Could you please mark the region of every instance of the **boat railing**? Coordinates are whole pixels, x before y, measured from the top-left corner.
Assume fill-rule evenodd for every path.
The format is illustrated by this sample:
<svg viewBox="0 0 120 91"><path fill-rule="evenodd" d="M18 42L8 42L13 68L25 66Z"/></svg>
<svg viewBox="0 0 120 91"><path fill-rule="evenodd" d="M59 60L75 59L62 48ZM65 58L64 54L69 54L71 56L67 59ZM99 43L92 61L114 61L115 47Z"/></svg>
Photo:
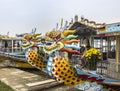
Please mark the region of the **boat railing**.
<svg viewBox="0 0 120 91"><path fill-rule="evenodd" d="M116 69L116 64L117 66L116 62L102 61L100 61L97 65L96 73L97 71L97 73L105 76L108 77L116 79L119 79L120 81L120 63L118 64L118 68L119 68L117 72Z"/></svg>
<svg viewBox="0 0 120 91"><path fill-rule="evenodd" d="M6 58L10 58L22 61L26 61L25 56L26 55L22 52L13 52L15 53L10 52L6 52L0 51L0 55L6 57Z"/></svg>
<svg viewBox="0 0 120 91"><path fill-rule="evenodd" d="M97 65L93 63L91 66L95 69L90 69L89 66L90 66L88 61L84 60L86 59L81 59L81 56L75 55L73 55L71 59L72 61L71 62L72 66L75 66L76 64L77 68L80 68L78 69L83 70L87 72L94 71L96 71L97 74L100 75L111 78L120 80L120 63L118 64L118 68L119 68L117 73L116 69L116 64L117 66L116 62L110 62L106 60L100 61L97 63Z"/></svg>
<svg viewBox="0 0 120 91"><path fill-rule="evenodd" d="M5 52L10 52L8 53L13 52L21 52L22 50L22 48L20 47L8 48L10 47L4 48L6 47L2 47L1 49L0 47L0 51Z"/></svg>
<svg viewBox="0 0 120 91"><path fill-rule="evenodd" d="M101 74L102 75L106 75L108 68L110 63L107 61L101 61L97 63L97 70L96 68L97 73Z"/></svg>

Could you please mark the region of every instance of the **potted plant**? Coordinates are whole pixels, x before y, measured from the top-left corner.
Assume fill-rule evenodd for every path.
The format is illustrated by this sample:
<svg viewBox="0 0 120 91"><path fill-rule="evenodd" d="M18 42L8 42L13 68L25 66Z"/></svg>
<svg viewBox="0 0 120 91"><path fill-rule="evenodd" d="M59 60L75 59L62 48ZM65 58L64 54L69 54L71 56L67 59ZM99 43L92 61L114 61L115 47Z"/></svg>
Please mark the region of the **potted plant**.
<svg viewBox="0 0 120 91"><path fill-rule="evenodd" d="M91 70L96 70L96 66L97 64L101 59L102 58L101 53L98 49L94 48L90 48L90 49L86 51L85 56L85 58L87 62L87 67Z"/></svg>

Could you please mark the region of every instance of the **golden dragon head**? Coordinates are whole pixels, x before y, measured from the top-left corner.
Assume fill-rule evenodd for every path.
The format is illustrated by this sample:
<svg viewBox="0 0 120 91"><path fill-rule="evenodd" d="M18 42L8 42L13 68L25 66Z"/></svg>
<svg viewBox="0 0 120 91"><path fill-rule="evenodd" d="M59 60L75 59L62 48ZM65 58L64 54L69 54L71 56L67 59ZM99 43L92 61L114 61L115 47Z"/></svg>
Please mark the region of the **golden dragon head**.
<svg viewBox="0 0 120 91"><path fill-rule="evenodd" d="M26 34L22 39L24 43L22 45L23 48L27 47L32 46L37 42L41 42L41 36L40 35L42 34L37 33L35 34Z"/></svg>

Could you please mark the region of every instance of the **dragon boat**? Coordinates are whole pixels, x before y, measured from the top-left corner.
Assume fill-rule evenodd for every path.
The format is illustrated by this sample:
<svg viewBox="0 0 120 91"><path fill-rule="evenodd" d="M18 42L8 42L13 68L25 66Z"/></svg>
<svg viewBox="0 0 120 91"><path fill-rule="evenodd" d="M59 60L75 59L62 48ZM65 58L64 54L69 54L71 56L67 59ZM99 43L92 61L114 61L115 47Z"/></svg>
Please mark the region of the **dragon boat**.
<svg viewBox="0 0 120 91"><path fill-rule="evenodd" d="M41 36L41 34L26 34L23 39L23 40L28 41L24 44L22 44L22 48L24 49L26 59L28 63L32 65L32 66L45 72L49 74L51 77L59 82L63 82L66 85L71 86L84 91L119 91L120 89L120 84L116 85L113 83L120 83L120 80L113 79L96 73L96 70L89 70L84 69L85 65L79 63L82 59L83 56L85 59L85 55L89 50L91 50L86 48L86 51L84 53L80 52L81 48L82 47L77 46L77 42L78 43L81 41L76 38L79 36L73 35L76 31L77 30L66 30L62 32L60 31L53 31L46 33L46 35L45 36ZM96 49L95 50L95 51L100 53L100 51Z"/></svg>
<svg viewBox="0 0 120 91"><path fill-rule="evenodd" d="M11 37L7 35L0 35L0 66L3 67L9 66L10 67L28 68L32 68L34 67L27 63L27 62L25 58L25 54L22 49L21 44L23 42L21 37Z"/></svg>

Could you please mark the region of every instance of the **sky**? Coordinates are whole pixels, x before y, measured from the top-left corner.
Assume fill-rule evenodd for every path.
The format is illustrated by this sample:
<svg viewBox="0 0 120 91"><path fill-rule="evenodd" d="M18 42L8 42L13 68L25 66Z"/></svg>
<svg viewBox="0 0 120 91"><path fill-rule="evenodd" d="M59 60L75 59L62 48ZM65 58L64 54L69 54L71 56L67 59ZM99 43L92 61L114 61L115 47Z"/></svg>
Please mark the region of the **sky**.
<svg viewBox="0 0 120 91"><path fill-rule="evenodd" d="M78 15L78 19L80 20L80 17L83 16L91 21L94 21L98 23L106 23L108 24L113 23L120 22L120 0L0 0L0 34L5 35L3 34L7 34L8 31L9 33L9 35L15 36L15 34L28 33L29 33L35 28L37 29L36 32L39 33L45 34L46 32L51 31L54 27L55 29L57 22L60 27L60 23L61 19L63 19L63 23L67 20L69 23L73 17L74 18L75 15Z"/></svg>

